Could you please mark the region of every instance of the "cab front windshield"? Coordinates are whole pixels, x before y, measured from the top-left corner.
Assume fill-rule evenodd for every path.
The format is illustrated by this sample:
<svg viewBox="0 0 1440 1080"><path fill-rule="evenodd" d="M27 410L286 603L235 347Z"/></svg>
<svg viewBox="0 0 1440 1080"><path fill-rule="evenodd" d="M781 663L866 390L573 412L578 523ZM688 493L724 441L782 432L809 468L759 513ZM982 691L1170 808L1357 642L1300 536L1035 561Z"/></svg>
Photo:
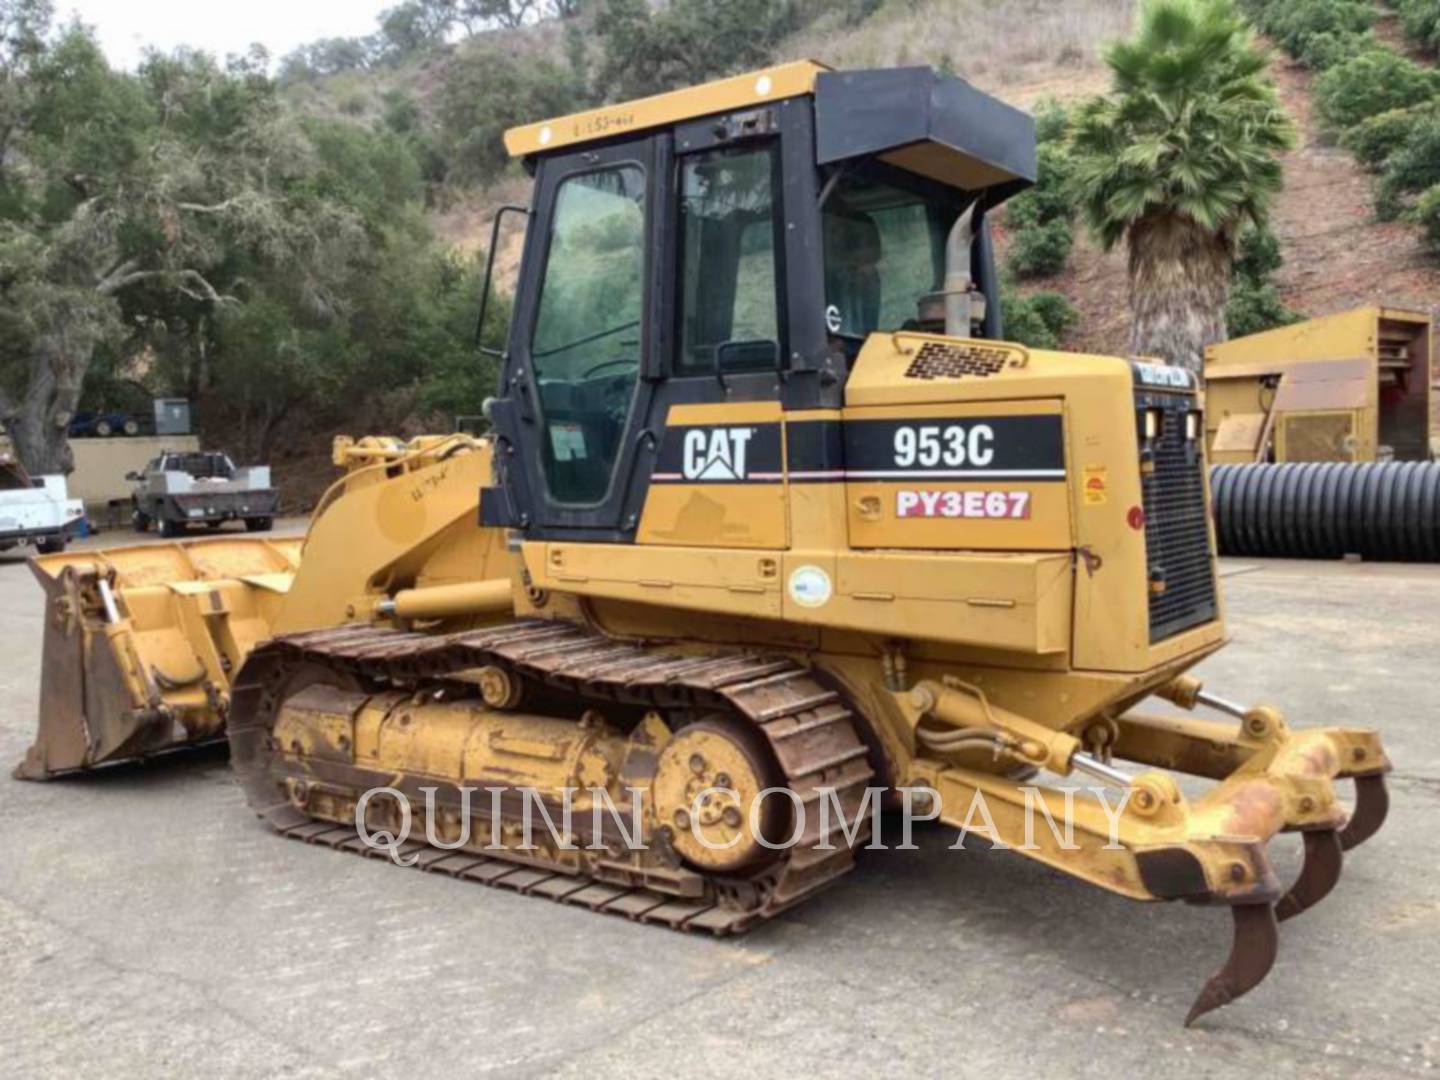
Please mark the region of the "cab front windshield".
<svg viewBox="0 0 1440 1080"><path fill-rule="evenodd" d="M850 348L856 348L872 332L916 328L921 300L943 288L947 236L961 209L954 201L923 192L921 183L912 184L897 176L876 177L844 174L828 194L823 207L823 236L825 248L825 294L827 330Z"/></svg>

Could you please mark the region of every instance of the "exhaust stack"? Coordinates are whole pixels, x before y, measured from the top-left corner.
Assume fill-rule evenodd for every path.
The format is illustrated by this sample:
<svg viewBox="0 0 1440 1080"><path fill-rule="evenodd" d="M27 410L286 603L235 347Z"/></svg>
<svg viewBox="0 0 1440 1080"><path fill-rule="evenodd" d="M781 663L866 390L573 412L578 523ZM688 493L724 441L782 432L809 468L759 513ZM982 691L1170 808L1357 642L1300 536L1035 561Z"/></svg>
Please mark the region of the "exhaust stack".
<svg viewBox="0 0 1440 1080"><path fill-rule="evenodd" d="M943 290L945 317L945 335L953 337L969 338L972 332L972 302L971 295L974 284L971 274L971 252L974 235L973 220L975 207L973 203L959 217L949 233L946 249L946 267Z"/></svg>

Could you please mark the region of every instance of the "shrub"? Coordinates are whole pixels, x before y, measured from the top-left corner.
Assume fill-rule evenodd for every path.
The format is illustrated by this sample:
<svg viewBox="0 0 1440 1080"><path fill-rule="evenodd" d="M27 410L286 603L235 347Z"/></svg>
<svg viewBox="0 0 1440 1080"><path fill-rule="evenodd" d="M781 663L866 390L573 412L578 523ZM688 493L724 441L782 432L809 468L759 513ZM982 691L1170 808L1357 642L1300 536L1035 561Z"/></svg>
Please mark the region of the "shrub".
<svg viewBox="0 0 1440 1080"><path fill-rule="evenodd" d="M1278 238L1267 228L1252 228L1247 231L1241 241L1239 253L1232 266L1232 274L1259 282L1263 282L1283 265Z"/></svg>
<svg viewBox="0 0 1440 1080"><path fill-rule="evenodd" d="M1074 173L1074 163L1067 150L1062 144L1052 142L1039 145L1038 153L1037 184L1023 196L1034 199L1040 222L1047 222L1059 219L1070 220L1074 213L1073 195L1070 189Z"/></svg>
<svg viewBox="0 0 1440 1080"><path fill-rule="evenodd" d="M1302 317L1284 304L1274 286L1268 283L1258 283L1248 278L1239 278L1232 283L1230 300L1226 310L1227 332L1231 338L1240 337L1300 321Z"/></svg>
<svg viewBox="0 0 1440 1080"><path fill-rule="evenodd" d="M1002 296L1004 337L1008 340L1039 349L1058 349L1065 336L1079 323L1079 314L1063 294L1051 291L1044 291L1022 296L1005 289Z"/></svg>
<svg viewBox="0 0 1440 1080"><path fill-rule="evenodd" d="M1308 36L1296 55L1296 59L1316 72L1324 72L1361 54L1381 47L1381 43L1369 31L1362 33L1336 32L1325 32Z"/></svg>
<svg viewBox="0 0 1440 1080"><path fill-rule="evenodd" d="M1069 223L1062 218L1027 227L1014 234L1009 249L1007 263L1010 270L1017 278L1028 279L1053 276L1063 270L1074 242Z"/></svg>
<svg viewBox="0 0 1440 1080"><path fill-rule="evenodd" d="M1275 28L1275 20L1281 10L1282 5L1275 0L1239 0L1239 5L1242 11L1257 28L1268 34L1273 32Z"/></svg>
<svg viewBox="0 0 1440 1080"><path fill-rule="evenodd" d="M1004 206L1004 225L1014 235L1024 230L1041 226L1040 202L1035 196L1033 187L1010 199Z"/></svg>
<svg viewBox="0 0 1440 1080"><path fill-rule="evenodd" d="M1407 38L1422 48L1432 52L1440 51L1440 4L1433 0L1401 0L1396 6L1399 11L1402 30Z"/></svg>
<svg viewBox="0 0 1440 1080"><path fill-rule="evenodd" d="M1051 291L1042 291L1034 294L1029 298L1031 309L1036 312L1043 323L1058 339L1062 339L1079 324L1079 313L1062 293Z"/></svg>
<svg viewBox="0 0 1440 1080"><path fill-rule="evenodd" d="M1074 202L1070 188L1074 170L1073 161L1059 144L1047 143L1039 146L1038 155L1037 182L1034 186L1011 199L1006 205L1005 214L1006 223L1012 230L1045 224L1058 220L1070 221L1074 213Z"/></svg>
<svg viewBox="0 0 1440 1080"><path fill-rule="evenodd" d="M1005 223L1012 233L1008 256L1008 267L1016 277L1024 279L1052 276L1064 268L1073 244L1070 225L1074 210L1070 189L1073 173L1073 163L1061 142L1049 141L1039 145L1036 185L1012 199L1005 207Z"/></svg>
<svg viewBox="0 0 1440 1080"><path fill-rule="evenodd" d="M1420 225L1427 249L1433 254L1440 255L1440 183L1428 189L1419 197L1412 212L1413 219Z"/></svg>
<svg viewBox="0 0 1440 1080"><path fill-rule="evenodd" d="M1404 210L1411 197L1425 192L1440 181L1440 116L1432 113L1417 121L1410 130L1404 141L1387 159L1381 179L1376 190L1376 211L1382 219L1394 219Z"/></svg>
<svg viewBox="0 0 1440 1080"><path fill-rule="evenodd" d="M1036 124L1036 139L1041 144L1062 142L1069 131L1069 113L1063 103L1053 98L1045 98L1037 103L1033 113Z"/></svg>
<svg viewBox="0 0 1440 1080"><path fill-rule="evenodd" d="M1299 321L1301 316L1287 307L1269 278L1283 263L1278 240L1268 228L1258 227L1248 230L1242 238L1238 255L1232 266L1230 299L1226 311L1227 331L1231 337L1239 337Z"/></svg>
<svg viewBox="0 0 1440 1080"><path fill-rule="evenodd" d="M1362 33L1370 28L1376 17L1376 11L1372 3L1355 0L1295 0L1295 2L1274 5L1268 9L1265 28L1285 51L1297 57L1302 55L1310 38L1323 34L1344 36Z"/></svg>
<svg viewBox="0 0 1440 1080"><path fill-rule="evenodd" d="M1317 110L1323 123L1333 131L1339 132L1388 110L1411 106L1430 99L1440 88L1440 74L1390 50L1376 48L1358 55L1331 68L1316 79L1314 89Z"/></svg>
<svg viewBox="0 0 1440 1080"><path fill-rule="evenodd" d="M1409 108L1393 109L1371 117L1345 131L1340 138L1340 144L1363 164L1375 171L1379 171L1393 154L1405 143L1412 129L1425 115L1433 115L1434 106L1427 103Z"/></svg>

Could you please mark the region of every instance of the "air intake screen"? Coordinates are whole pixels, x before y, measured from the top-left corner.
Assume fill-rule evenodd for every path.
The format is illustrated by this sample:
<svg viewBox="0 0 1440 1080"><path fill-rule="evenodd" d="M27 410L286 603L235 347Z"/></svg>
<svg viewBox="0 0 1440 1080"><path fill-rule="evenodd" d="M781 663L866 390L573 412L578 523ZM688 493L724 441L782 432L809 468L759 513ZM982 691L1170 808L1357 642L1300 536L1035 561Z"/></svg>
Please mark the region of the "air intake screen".
<svg viewBox="0 0 1440 1080"><path fill-rule="evenodd" d="M948 344L929 342L922 347L905 373L906 378L929 380L940 378L987 377L998 374L1007 364L1019 367L1024 361L1024 354L1004 347Z"/></svg>

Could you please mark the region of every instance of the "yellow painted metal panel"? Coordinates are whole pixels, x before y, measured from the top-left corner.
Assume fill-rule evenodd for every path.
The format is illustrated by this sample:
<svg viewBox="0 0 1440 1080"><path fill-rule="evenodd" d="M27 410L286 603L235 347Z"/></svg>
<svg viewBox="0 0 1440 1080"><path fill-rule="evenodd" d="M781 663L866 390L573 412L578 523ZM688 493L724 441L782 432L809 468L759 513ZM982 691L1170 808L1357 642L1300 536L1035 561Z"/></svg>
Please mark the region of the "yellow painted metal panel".
<svg viewBox="0 0 1440 1080"><path fill-rule="evenodd" d="M512 128L504 132L505 147L511 156L521 156L669 125L688 119L761 105L813 92L816 76L829 68L815 61L802 60L696 86Z"/></svg>
<svg viewBox="0 0 1440 1080"><path fill-rule="evenodd" d="M850 546L858 548L1048 551L1067 550L1072 544L1070 493L1064 478L1046 481L929 479L919 475L902 480L850 480L845 483ZM1015 400L984 402L956 401L940 404L847 408L843 414L847 421L882 419L912 421L917 425L957 422L996 416L1059 416L1063 410L1060 400ZM933 506L934 514L927 517L917 500ZM993 512L996 500L1004 500L999 513Z"/></svg>
<svg viewBox="0 0 1440 1080"><path fill-rule="evenodd" d="M1037 654L1059 653L1068 650L1072 600L1071 560L1068 554L1016 555L973 553L905 553L890 551L870 553L842 553L831 561L803 551L786 556L786 581L801 567L815 567L833 575L833 596L820 606L807 606L786 593L785 616L793 620L884 635L966 644Z"/></svg>
<svg viewBox="0 0 1440 1080"><path fill-rule="evenodd" d="M1373 352L1380 309L1376 307L1361 307L1344 312L1270 330L1210 346L1206 351L1206 365L1221 366L1240 363L1258 363L1363 356Z"/></svg>
<svg viewBox="0 0 1440 1080"><path fill-rule="evenodd" d="M1437 430L1433 401L1430 319L1425 313L1394 308L1366 306L1214 345L1206 349L1206 370L1210 387L1211 410L1206 429L1213 449L1215 432L1227 414L1273 411L1270 428L1274 435L1275 460L1375 460L1385 445L1401 460L1421 460L1427 455ZM1288 414L1355 409L1353 447L1330 457L1316 458L1311 450L1296 458L1280 446ZM1216 449L1216 461L1242 460L1236 452Z"/></svg>
<svg viewBox="0 0 1440 1080"><path fill-rule="evenodd" d="M666 420L667 426L779 422L783 416L779 401L761 401L757 402L733 402L677 404L670 407Z"/></svg>
<svg viewBox="0 0 1440 1080"><path fill-rule="evenodd" d="M1028 398L1074 399L1085 394L1087 381L1100 379L1121 381L1128 390L1132 380L1128 362L1113 357L1047 352L1002 342L980 341L968 342L932 335L904 332L869 336L846 382L845 404L850 407ZM938 377L920 370L921 352L928 343L972 346L978 349L1003 351L1009 358L999 370L987 376ZM1102 394L1113 392L1114 384L1095 388Z"/></svg>
<svg viewBox="0 0 1440 1080"><path fill-rule="evenodd" d="M564 543L525 543L524 558L537 585L558 592L632 600L677 608L719 611L739 615L777 617L781 616L779 552L629 545Z"/></svg>
<svg viewBox="0 0 1440 1080"><path fill-rule="evenodd" d="M782 482L761 484L652 484L648 491L637 534L637 543L644 545L673 545L730 548L782 548L786 546L786 487Z"/></svg>
<svg viewBox="0 0 1440 1080"><path fill-rule="evenodd" d="M651 483L637 530L637 543L644 545L672 545L729 548L779 549L788 546L788 508L785 485L779 477L763 483L719 483L711 481L691 483ZM783 463L784 445L781 407L777 401L755 402L680 404L670 407L666 420L667 437L674 437L678 428L704 426L776 425Z"/></svg>

